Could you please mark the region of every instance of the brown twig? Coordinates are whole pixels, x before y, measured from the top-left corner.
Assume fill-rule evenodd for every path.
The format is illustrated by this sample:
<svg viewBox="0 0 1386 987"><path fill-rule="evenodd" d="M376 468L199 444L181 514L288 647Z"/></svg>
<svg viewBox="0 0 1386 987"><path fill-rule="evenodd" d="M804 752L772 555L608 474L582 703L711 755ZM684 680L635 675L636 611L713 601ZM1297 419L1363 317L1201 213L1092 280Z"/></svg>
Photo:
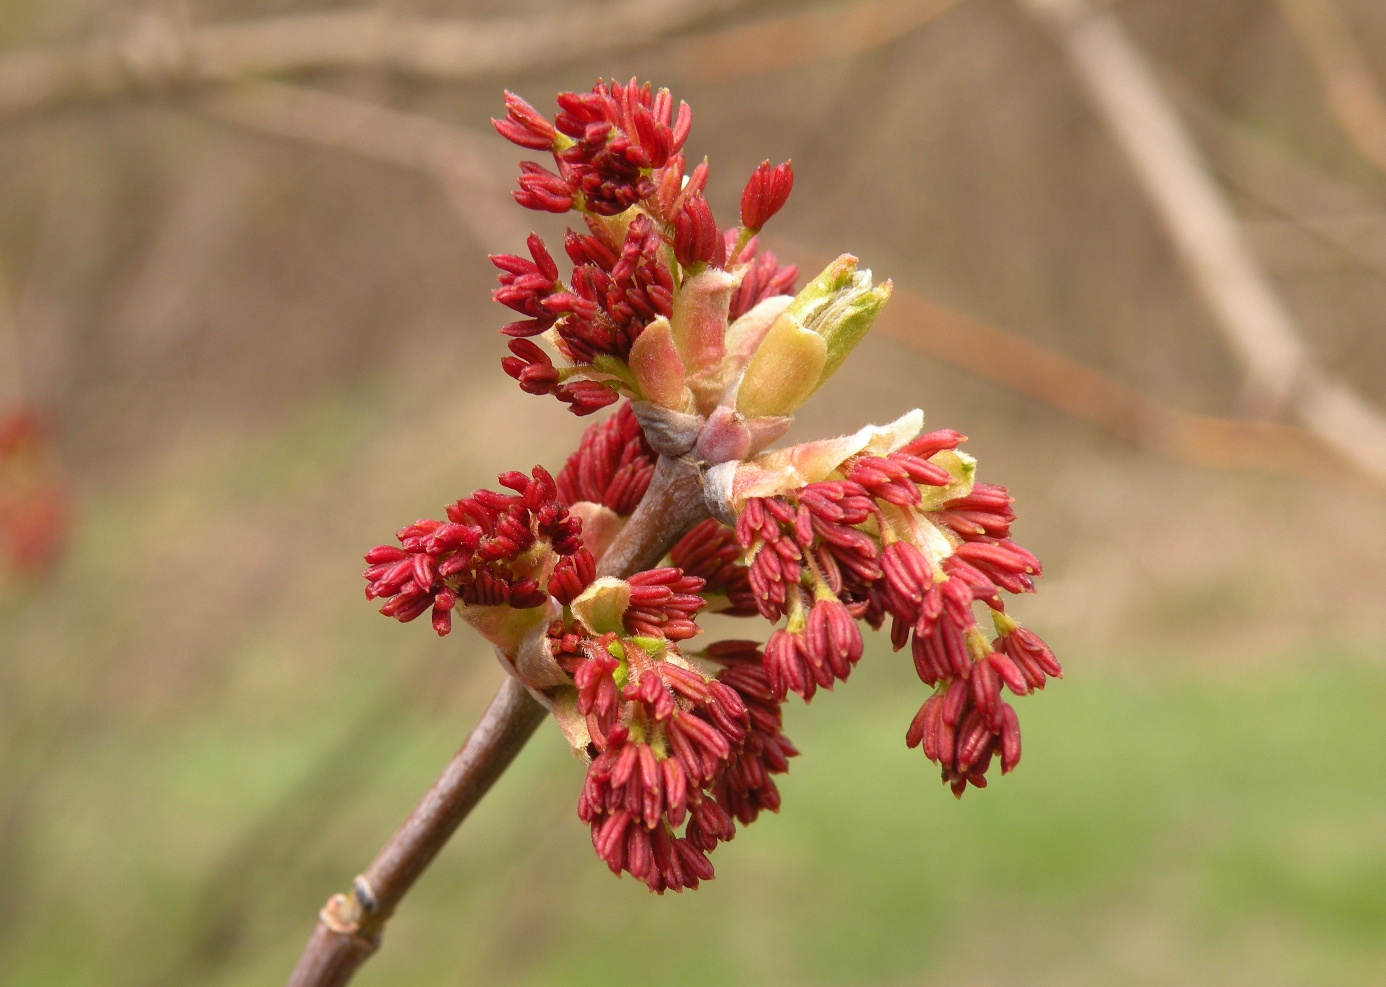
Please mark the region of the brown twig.
<svg viewBox="0 0 1386 987"><path fill-rule="evenodd" d="M1364 56L1341 9L1333 0L1278 0L1282 12L1308 56L1322 88L1328 105L1344 132L1361 153L1380 168L1386 171L1386 104Z"/></svg>
<svg viewBox="0 0 1386 987"><path fill-rule="evenodd" d="M149 11L136 19L127 31L72 47L19 52L0 57L0 118L19 116L67 102L107 98L129 93L317 70L385 70L417 77L448 80L470 79L501 71L512 73L634 46L740 5L746 0L706 0L700 4L673 0L622 0L588 9L566 7L561 14L542 17L471 20L418 17L383 9L330 11L197 26ZM601 30L584 30L581 44L573 44L573 30L585 21L602 24Z"/></svg>
<svg viewBox="0 0 1386 987"><path fill-rule="evenodd" d="M508 677L461 748L416 808L347 893L333 896L320 913L319 921L288 982L288 987L338 987L347 983L363 962L378 949L384 926L401 900L471 811L517 755L545 717L546 711L515 678ZM625 575L654 566L682 534L706 516L698 471L689 463L662 457L654 478L640 505L605 554L601 568L604 574Z"/></svg>
<svg viewBox="0 0 1386 987"><path fill-rule="evenodd" d="M334 987L347 983L362 963L378 949L383 928L397 905L465 818L505 770L543 720L547 712L516 679L507 677L470 735L425 796L363 874L357 877L350 892L333 896L320 913L317 926L288 981L289 987Z"/></svg>

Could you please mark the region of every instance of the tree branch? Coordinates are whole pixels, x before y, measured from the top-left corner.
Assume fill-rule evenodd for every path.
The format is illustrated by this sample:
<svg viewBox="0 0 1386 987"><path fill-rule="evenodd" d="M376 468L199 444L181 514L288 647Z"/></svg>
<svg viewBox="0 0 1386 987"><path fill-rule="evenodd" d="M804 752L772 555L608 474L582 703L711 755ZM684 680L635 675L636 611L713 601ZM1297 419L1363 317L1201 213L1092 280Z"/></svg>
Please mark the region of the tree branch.
<svg viewBox="0 0 1386 987"><path fill-rule="evenodd" d="M107 98L145 90L230 82L248 77L319 70L382 69L422 78L460 80L502 71L513 73L639 45L663 34L737 7L746 0L706 0L700 4L675 0L622 0L541 17L474 20L416 17L388 10L327 11L197 27L150 11L138 17L127 31L71 47L18 52L0 57L0 119L36 112L62 103ZM581 31L581 44L574 44L574 31ZM597 31L584 24L601 24Z"/></svg>
<svg viewBox="0 0 1386 987"><path fill-rule="evenodd" d="M1234 215L1146 61L1113 13L1095 8L1088 0L1020 0L1021 5L1052 28L1098 112L1125 154L1202 297L1217 318L1217 324L1245 366L1252 393L1265 412L1285 408L1330 447L1378 482L1386 481L1386 419L1347 386L1328 377L1312 358L1284 301L1254 259L1239 230Z"/></svg>
<svg viewBox="0 0 1386 987"><path fill-rule="evenodd" d="M1272 422L1238 420L1191 413L1134 390L1093 367L1007 331L942 306L897 284L891 303L883 312L874 329L919 351L944 360L1017 393L1032 398L1146 451L1203 467L1263 470L1312 476L1322 455L1322 441L1303 428Z"/></svg>
<svg viewBox="0 0 1386 987"><path fill-rule="evenodd" d="M406 893L530 738L548 713L517 679L508 676L475 728L425 796L363 874L356 878L349 893L334 895L320 913L318 923L288 981L288 987L340 987L347 984L358 968L378 949L384 926ZM647 494L601 560L603 575L627 576L655 565L687 530L707 516L699 473L693 463L662 457Z"/></svg>
<svg viewBox="0 0 1386 987"><path fill-rule="evenodd" d="M658 461L655 474L647 493L626 525L601 558L597 575L624 577L656 566L677 540L696 524L710 516L703 497L702 479L696 466L689 461L661 455Z"/></svg>
<svg viewBox="0 0 1386 987"><path fill-rule="evenodd" d="M883 47L952 9L960 0L851 0L822 7L788 8L791 12L692 35L673 45L663 61L667 71L700 83L719 83L787 71L807 65L820 66L830 60L852 58Z"/></svg>
<svg viewBox="0 0 1386 987"><path fill-rule="evenodd" d="M1251 257L1232 214L1146 62L1113 13L1096 8L1086 0L1021 0L1022 5L1052 28L1099 115L1126 156L1199 292L1243 365L1257 405L1266 412L1285 407L1306 366L1307 355L1291 314Z"/></svg>
<svg viewBox="0 0 1386 987"><path fill-rule="evenodd" d="M1361 153L1379 168L1386 170L1386 101L1379 90L1363 51L1354 38L1352 28L1339 6L1330 0L1278 0L1282 11L1308 56L1322 88L1328 105L1344 132Z"/></svg>

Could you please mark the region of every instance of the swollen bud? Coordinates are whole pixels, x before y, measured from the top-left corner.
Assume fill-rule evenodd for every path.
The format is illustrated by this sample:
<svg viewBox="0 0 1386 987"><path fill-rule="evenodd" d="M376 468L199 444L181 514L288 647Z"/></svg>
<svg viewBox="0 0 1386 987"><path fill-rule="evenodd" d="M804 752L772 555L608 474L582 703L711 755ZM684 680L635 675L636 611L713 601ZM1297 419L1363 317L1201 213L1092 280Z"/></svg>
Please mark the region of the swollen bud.
<svg viewBox="0 0 1386 987"><path fill-rule="evenodd" d="M858 274L859 281L852 290L843 294L815 327L824 337L827 350L827 356L819 386L832 375L871 328L878 313L891 296L893 283L887 281L872 288L869 270Z"/></svg>
<svg viewBox="0 0 1386 987"><path fill-rule="evenodd" d="M623 628L622 618L629 606L631 597L631 585L626 581L610 577L603 577L594 581L570 605L573 614L593 633L620 632Z"/></svg>
<svg viewBox="0 0 1386 987"><path fill-rule="evenodd" d="M717 244L721 237L709 205L701 195L695 195L688 198L676 216L674 223L675 230L674 245L675 256L681 266L687 268L697 264L705 264L713 259Z"/></svg>
<svg viewBox="0 0 1386 987"><path fill-rule="evenodd" d="M817 389L827 358L827 347L823 336L802 324L787 311L777 319L765 336L748 366L737 393L736 410L747 418L789 416Z"/></svg>
<svg viewBox="0 0 1386 987"><path fill-rule="evenodd" d="M645 400L664 408L679 411L689 410L691 396L685 384L685 369L674 341L671 326L667 319L660 315L644 329L632 345L626 360Z"/></svg>
<svg viewBox="0 0 1386 987"><path fill-rule="evenodd" d="M554 148L557 138L557 133L552 123L525 100L513 93L505 91L505 101L507 113L504 120L491 119L492 124L499 134L518 146L534 150L550 150Z"/></svg>
<svg viewBox="0 0 1386 987"><path fill-rule="evenodd" d="M697 274L686 278L674 300L670 320L673 339L684 368L687 382L702 413L710 412L716 405L722 389L722 364L725 348L730 300L744 273L740 271L733 273L710 266Z"/></svg>
<svg viewBox="0 0 1386 987"><path fill-rule="evenodd" d="M757 231L784 206L793 186L793 174L791 161L772 167L767 159L756 168L744 189L741 199L741 210L742 226L749 230Z"/></svg>
<svg viewBox="0 0 1386 987"><path fill-rule="evenodd" d="M869 270L857 270L857 258L843 254L799 292L765 335L750 362L738 393L737 410L747 416L792 414L836 370L865 335L892 292L890 281L873 287Z"/></svg>

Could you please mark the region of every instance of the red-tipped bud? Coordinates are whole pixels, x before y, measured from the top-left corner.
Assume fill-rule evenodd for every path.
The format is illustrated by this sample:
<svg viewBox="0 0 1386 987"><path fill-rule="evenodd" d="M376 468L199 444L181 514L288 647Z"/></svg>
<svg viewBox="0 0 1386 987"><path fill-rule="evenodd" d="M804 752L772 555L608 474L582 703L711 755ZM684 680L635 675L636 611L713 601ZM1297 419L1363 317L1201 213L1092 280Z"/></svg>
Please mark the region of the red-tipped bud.
<svg viewBox="0 0 1386 987"><path fill-rule="evenodd" d="M526 208L553 213L563 213L573 209L573 193L564 179L534 162L521 162L520 188L513 193L515 201Z"/></svg>
<svg viewBox="0 0 1386 987"><path fill-rule="evenodd" d="M1000 734L1001 764L1003 774L1008 773L1018 764L1021 756L1021 735L1017 716L1012 706L1006 703L1001 703L1001 724Z"/></svg>
<svg viewBox="0 0 1386 987"><path fill-rule="evenodd" d="M558 385L558 372L547 355L539 346L527 339L513 339L509 345L512 355L502 359L502 367L507 374L518 381L526 393L541 395L551 393Z"/></svg>
<svg viewBox="0 0 1386 987"><path fill-rule="evenodd" d="M674 247L676 259L685 267L708 262L714 257L720 236L710 207L702 195L694 195L687 200L675 218L675 232Z"/></svg>
<svg viewBox="0 0 1386 987"><path fill-rule="evenodd" d="M582 416L590 414L619 400L620 395L614 388L604 382L585 380L579 380L557 386L552 393L568 406L573 415Z"/></svg>
<svg viewBox="0 0 1386 987"><path fill-rule="evenodd" d="M786 162L772 167L767 159L755 169L744 190L741 199L741 211L742 225L749 230L758 230L784 206L793 186L793 174L791 162Z"/></svg>
<svg viewBox="0 0 1386 987"><path fill-rule="evenodd" d="M506 90L505 95L507 114L504 120L491 119L492 124L500 135L515 144L532 150L550 150L557 135L553 124L524 99Z"/></svg>

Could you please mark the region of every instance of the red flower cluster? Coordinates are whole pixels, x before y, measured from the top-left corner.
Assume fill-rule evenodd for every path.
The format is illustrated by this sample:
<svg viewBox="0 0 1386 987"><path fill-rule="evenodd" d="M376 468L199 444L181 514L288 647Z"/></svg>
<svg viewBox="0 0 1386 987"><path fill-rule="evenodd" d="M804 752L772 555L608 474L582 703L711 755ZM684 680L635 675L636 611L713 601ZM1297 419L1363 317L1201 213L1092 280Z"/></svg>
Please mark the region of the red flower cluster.
<svg viewBox="0 0 1386 987"><path fill-rule="evenodd" d="M773 296L791 294L798 276L797 266L791 265L781 266L773 253L769 251L758 251L758 237L753 236L747 240L737 256L745 266L741 282L732 295L729 308L729 318L735 320L747 312L760 302ZM735 230L727 232L728 250L734 249L733 237L737 236Z"/></svg>
<svg viewBox="0 0 1386 987"><path fill-rule="evenodd" d="M571 556L581 548L580 524L557 499L557 485L544 468L535 466L531 476L515 471L500 475L498 483L516 493L508 495L482 489L446 508L447 521L421 520L398 531L399 546L379 545L364 556L369 566L365 573L367 599L386 598L380 612L404 622L412 621L431 607L433 627L440 636L451 631L453 607L458 604L524 609L541 606L548 598L530 555L541 540L558 556Z"/></svg>
<svg viewBox="0 0 1386 987"><path fill-rule="evenodd" d="M602 216L614 216L652 195L657 187L650 173L665 166L687 139L692 119L687 104L680 103L676 117L668 89L656 92L631 80L629 84L599 82L590 93L565 92L558 96L560 111L552 124L519 96L506 92L507 118L493 123L500 134L523 148L551 150L559 173L555 174L534 162L525 162L516 201L525 207L550 212L565 212L575 207Z"/></svg>
<svg viewBox="0 0 1386 987"><path fill-rule="evenodd" d="M673 285L671 272L659 257L660 240L649 217L641 216L629 223L623 243L617 245L610 232L596 223L590 236L569 232L564 245L575 266L567 289L559 285L557 267L538 236L528 237L531 261L514 255L500 255L490 258L502 272L495 299L529 318L506 326L501 332L514 338L502 367L530 393L553 393L583 415L618 399L617 391L592 381L560 382L560 374L544 351L526 339L557 326L557 347L563 356L577 365L593 364L602 355L624 360L644 326L657 316L670 316Z"/></svg>
<svg viewBox="0 0 1386 987"><path fill-rule="evenodd" d="M497 130L516 145L553 154L553 169L524 161L516 200L531 209L582 212L585 229L565 236L568 278L537 234L527 238L528 255L493 256L501 275L494 297L521 317L501 330L511 341L502 367L528 393L554 395L580 416L629 397L613 415L589 427L555 479L541 468L499 477L508 493L480 492L447 508L446 521L419 520L367 554L367 597L385 599L381 612L406 622L431 609L436 632L446 634L455 612L491 641L505 667L550 708L574 751L590 761L577 809L598 854L615 873L629 872L657 892L693 888L714 875L709 853L781 800L775 779L798 752L783 734L781 706L791 692L806 700L848 678L864 653L861 623L889 630L896 651L909 644L918 678L933 689L905 735L908 746L921 748L956 794L984 785L992 762L1008 773L1021 757L1019 722L1003 691L1025 696L1062 672L1049 647L1005 612L1002 593L1032 593L1041 564L1010 538L1011 500L1004 488L974 482L975 464L951 429L922 434L922 411L850 435L766 452L801 405L855 347L891 293L845 253L790 299L797 273L758 248L758 232L785 204L794 184L791 165L758 165L742 192L739 228L720 229L705 198L707 163L684 172L691 113L668 94L633 82L560 95L553 120L510 93ZM766 642L727 640L691 650L703 609L774 624ZM996 633L990 642L978 626L977 613L989 611ZM683 531L700 504L714 516ZM648 569L628 571L631 557L646 557Z"/></svg>
<svg viewBox="0 0 1386 987"><path fill-rule="evenodd" d="M809 701L815 692L847 677L863 648L855 617L878 629L889 615L892 641L897 650L910 642L919 679L937 690L918 715L906 738L942 767L944 779L959 796L968 784L983 788L993 752L999 749L1003 774L1013 768L1020 755L1019 727L1012 707L999 697L1002 683L1018 696L1042 687L1047 677L1060 675L1060 667L1038 637L1006 618L1000 592L1030 593L1041 570L1036 558L1008 538L1014 515L1005 488L974 483L966 493L925 509L925 491L946 489L956 478L933 458L956 449L964 437L950 430L924 434L885 456L858 456L843 464L840 479L812 483L780 496L749 499L737 522L737 539L750 555L749 583L759 612L772 622L788 615L786 626L773 633L765 651L766 669L777 696L792 691ZM996 612L999 635L992 649L981 635L972 609L979 601Z"/></svg>
<svg viewBox="0 0 1386 987"><path fill-rule="evenodd" d="M734 530L711 518L694 527L671 549L671 562L687 573L701 578L704 583L704 594L708 596L723 595L727 605L717 607L718 612L733 616L750 616L757 612L757 601L752 591L747 569L741 562L742 551Z"/></svg>
<svg viewBox="0 0 1386 987"><path fill-rule="evenodd" d="M763 809L778 810L781 797L771 775L783 773L797 751L782 734L779 704L772 697L759 664L736 662L710 678L659 637L584 634L578 626L555 621L549 632L559 664L572 676L578 691L578 708L587 721L593 757L579 802L579 817L591 827L594 847L613 872L627 871L658 892L694 887L714 874L708 853L735 835L736 823L750 824ZM627 615L627 631L637 630L642 619ZM698 583L673 570L684 583Z"/></svg>
<svg viewBox="0 0 1386 987"><path fill-rule="evenodd" d="M622 516L629 516L644 496L654 472L656 458L628 401L612 416L584 431L577 450L568 459L556 478L559 500L568 508L581 501L599 504Z"/></svg>
<svg viewBox="0 0 1386 987"><path fill-rule="evenodd" d="M500 134L523 148L551 150L557 173L534 162L522 162L517 202L529 208L558 213L577 210L585 214L587 232L568 231L563 246L574 267L566 287L551 254L537 235L528 237L529 258L507 253L490 258L501 271L494 299L525 317L500 330L513 338L502 367L529 394L552 394L581 416L618 400L620 371L602 360L625 361L642 330L657 316L671 317L675 274L667 260L668 251L683 275L707 266L745 268L731 304L731 318L739 317L761 300L791 290L798 273L793 266L781 267L771 252L757 253L754 233L784 205L793 186L790 164L758 166L742 195L743 229L720 230L703 193L709 173L705 162L686 175L682 149L692 123L687 104L674 105L669 92L632 82L599 82L590 93L559 93L559 114L551 121L518 96L506 93L507 117L492 122ZM573 366L562 369L530 338L551 331L556 350Z"/></svg>

